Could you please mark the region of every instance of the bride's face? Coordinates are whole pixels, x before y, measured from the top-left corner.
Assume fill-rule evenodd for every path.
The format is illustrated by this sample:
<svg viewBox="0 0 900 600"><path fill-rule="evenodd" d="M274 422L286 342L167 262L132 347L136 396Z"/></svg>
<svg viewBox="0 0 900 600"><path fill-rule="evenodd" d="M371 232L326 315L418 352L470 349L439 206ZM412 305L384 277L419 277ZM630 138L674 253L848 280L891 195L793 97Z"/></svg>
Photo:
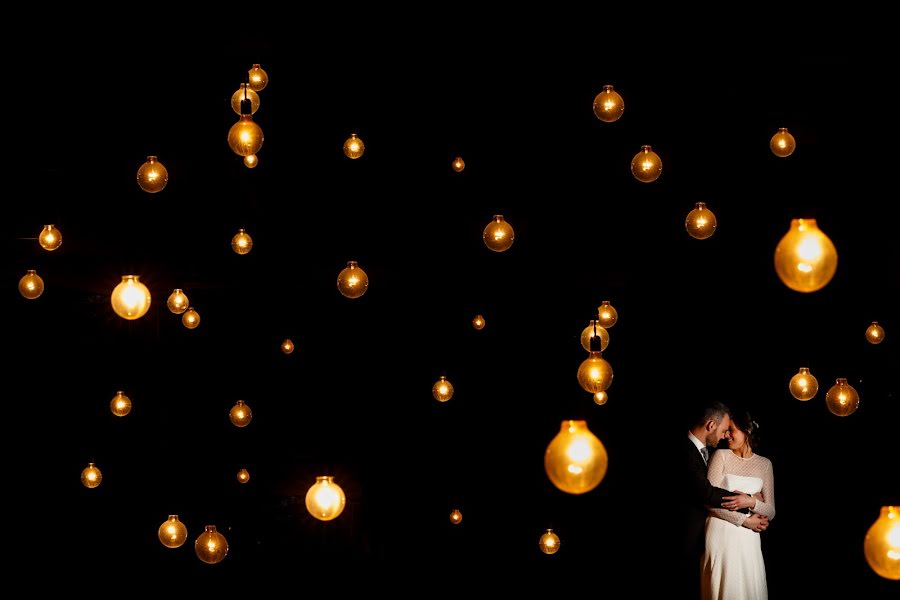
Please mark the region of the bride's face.
<svg viewBox="0 0 900 600"><path fill-rule="evenodd" d="M733 422L732 422L729 429L728 444L729 449L736 450L741 448L745 445L747 437L745 433L735 426Z"/></svg>

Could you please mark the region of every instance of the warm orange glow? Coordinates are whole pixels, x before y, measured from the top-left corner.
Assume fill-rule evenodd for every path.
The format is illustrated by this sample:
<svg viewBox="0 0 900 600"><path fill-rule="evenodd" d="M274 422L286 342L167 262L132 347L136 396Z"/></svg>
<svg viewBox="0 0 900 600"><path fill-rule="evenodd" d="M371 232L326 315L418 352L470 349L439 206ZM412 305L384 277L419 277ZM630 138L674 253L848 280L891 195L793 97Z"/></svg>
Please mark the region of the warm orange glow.
<svg viewBox="0 0 900 600"><path fill-rule="evenodd" d="M454 391L453 385L447 380L445 376L441 376L439 380L434 385L432 390L433 396L438 402L445 402L452 398Z"/></svg>
<svg viewBox="0 0 900 600"><path fill-rule="evenodd" d="M465 167L465 163L461 157L456 157L451 164L453 170L458 173L463 171Z"/></svg>
<svg viewBox="0 0 900 600"><path fill-rule="evenodd" d="M188 533L184 524L179 520L177 515L169 515L168 519L162 523L158 530L158 538L163 545L169 548L177 548L181 546L187 538Z"/></svg>
<svg viewBox="0 0 900 600"><path fill-rule="evenodd" d="M581 494L591 491L601 482L606 473L608 462L608 455L601 441L588 429L585 420L568 420L562 422L560 431L549 444L545 453L545 470L552 483L563 492L574 494Z"/></svg>
<svg viewBox="0 0 900 600"><path fill-rule="evenodd" d="M337 281L337 285L338 289L343 296L353 299L358 298L364 294L367 290L368 284L368 277L364 271L358 265L356 261L348 261L347 266L339 274Z"/></svg>
<svg viewBox="0 0 900 600"><path fill-rule="evenodd" d="M242 115L241 108L241 101L246 98L250 101L250 110L249 114L255 114L259 108L260 102L260 97L257 92L253 90L245 83L241 83L239 89L235 91L231 98L231 104L232 108L237 115Z"/></svg>
<svg viewBox="0 0 900 600"><path fill-rule="evenodd" d="M799 292L813 292L822 288L830 282L836 272L838 257L834 244L818 227L815 219L792 219L789 231L779 242L775 250L774 262L777 275L788 288Z"/></svg>
<svg viewBox="0 0 900 600"><path fill-rule="evenodd" d="M610 303L608 300L602 302L598 309L598 324L607 329L611 328L616 324L618 317L617 311Z"/></svg>
<svg viewBox="0 0 900 600"><path fill-rule="evenodd" d="M541 537L539 541L539 546L542 552L546 554L554 554L560 549L560 538L554 533L552 529L547 529L545 533Z"/></svg>
<svg viewBox="0 0 900 600"><path fill-rule="evenodd" d="M168 180L168 170L160 163L159 163L156 156L148 156L146 162L137 170L137 183L143 190L149 193L156 193L161 191L166 187Z"/></svg>
<svg viewBox="0 0 900 600"><path fill-rule="evenodd" d="M486 323L482 315L479 314L474 317L472 321L472 326L477 330L481 330L485 327Z"/></svg>
<svg viewBox="0 0 900 600"><path fill-rule="evenodd" d="M717 225L717 220L715 216L706 206L704 202L697 202L694 209L689 212L685 221L685 227L690 236L696 239L706 239L712 236L715 232Z"/></svg>
<svg viewBox="0 0 900 600"><path fill-rule="evenodd" d="M494 215L493 219L485 228L483 232L483 241L488 248L495 252L502 252L508 250L514 242L514 233L513 229L504 219L503 215Z"/></svg>
<svg viewBox="0 0 900 600"><path fill-rule="evenodd" d="M27 270L26 275L21 278L19 282L18 287L20 294L27 299L36 299L44 292L44 280L38 275L37 275L35 270Z"/></svg>
<svg viewBox="0 0 900 600"><path fill-rule="evenodd" d="M600 405L605 405L608 400L608 395L606 391L599 391L594 394L594 400L595 404Z"/></svg>
<svg viewBox="0 0 900 600"><path fill-rule="evenodd" d="M588 325L583 330L580 337L581 344L585 351L590 352L590 341L595 335L595 329L596 331L596 335L601 341L600 352L605 351L608 346L610 339L609 334L606 329L598 324L595 326L596 320L591 320Z"/></svg>
<svg viewBox="0 0 900 600"><path fill-rule="evenodd" d="M293 342L289 339L285 339L281 345L281 349L284 354L291 354L294 350L294 346Z"/></svg>
<svg viewBox="0 0 900 600"><path fill-rule="evenodd" d="M249 86L250 89L255 92L260 92L267 86L268 78L266 71L261 68L260 64L255 63L248 72Z"/></svg>
<svg viewBox="0 0 900 600"><path fill-rule="evenodd" d="M790 156L794 151L796 147L796 142L793 136L788 132L787 128L781 127L778 131L770 140L770 149L776 156L783 157Z"/></svg>
<svg viewBox="0 0 900 600"><path fill-rule="evenodd" d="M335 519L343 512L346 502L345 495L341 487L333 482L333 476L317 476L315 484L310 487L306 495L305 501L307 509L312 516L323 521L329 521Z"/></svg>
<svg viewBox="0 0 900 600"><path fill-rule="evenodd" d="M581 364L577 372L577 378L579 383L584 390L593 393L606 390L611 385L613 378L613 371L611 365L604 359L599 351L593 351Z"/></svg>
<svg viewBox="0 0 900 600"><path fill-rule="evenodd" d="M132 408L132 402L129 397L125 395L123 391L117 391L116 395L111 399L110 406L111 412L116 416L123 417L129 414Z"/></svg>
<svg viewBox="0 0 900 600"><path fill-rule="evenodd" d="M826 393L826 404L829 410L834 414L838 416L848 416L855 412L859 406L860 400L857 392L853 386L849 385L846 378L838 378L835 385Z"/></svg>
<svg viewBox="0 0 900 600"><path fill-rule="evenodd" d="M96 488L102 483L102 472L97 468L92 461L81 473L81 481L84 486L88 488Z"/></svg>
<svg viewBox="0 0 900 600"><path fill-rule="evenodd" d="M662 170L662 163L658 154L652 151L651 145L643 145L640 152L633 158L631 165L631 171L635 178L642 182L652 182L659 178Z"/></svg>
<svg viewBox="0 0 900 600"><path fill-rule="evenodd" d="M249 406L245 404L243 400L238 400L231 410L230 409L229 417L232 423L236 426L242 428L247 426L252 421L252 412Z"/></svg>
<svg viewBox="0 0 900 600"><path fill-rule="evenodd" d="M189 299L180 288L175 288L167 300L167 308L174 314L182 314L189 308Z"/></svg>
<svg viewBox="0 0 900 600"><path fill-rule="evenodd" d="M226 539L222 534L217 532L215 525L207 525L204 532L195 541L195 552L199 559L204 562L210 564L214 564L222 561L228 553L229 547Z"/></svg>
<svg viewBox="0 0 900 600"><path fill-rule="evenodd" d="M358 137L356 133L353 133L345 142L343 146L343 152L348 158L357 159L363 155L365 151L365 145L362 140Z"/></svg>
<svg viewBox="0 0 900 600"><path fill-rule="evenodd" d="M249 234L248 235L242 227L233 237L231 241L231 246L234 252L240 255L244 255L250 252L253 246L253 241Z"/></svg>
<svg viewBox="0 0 900 600"><path fill-rule="evenodd" d="M607 123L617 121L622 115L624 111L624 102L620 94L614 90L613 85L604 85L603 90L595 98L593 102L593 111L596 117L600 120Z"/></svg>
<svg viewBox="0 0 900 600"><path fill-rule="evenodd" d="M230 128L227 138L229 146L233 152L240 156L245 157L259 152L264 142L264 135L262 129L253 120L252 115L242 115L240 119Z"/></svg>
<svg viewBox="0 0 900 600"><path fill-rule="evenodd" d="M53 224L49 224L44 226L44 227L39 235L38 240L41 247L49 251L53 251L59 248L62 242L62 236L58 229L57 230Z"/></svg>
<svg viewBox="0 0 900 600"><path fill-rule="evenodd" d="M250 479L250 475L248 469L243 468L238 471L236 478L239 482L243 484L247 483Z"/></svg>
<svg viewBox="0 0 900 600"><path fill-rule="evenodd" d="M880 344L884 339L885 333L883 328L879 325L877 321L873 321L871 325L867 329L865 335L867 340L872 344Z"/></svg>
<svg viewBox="0 0 900 600"><path fill-rule="evenodd" d="M450 520L453 524L457 524L461 523L463 517L461 512L457 509L454 509L450 515Z"/></svg>
<svg viewBox="0 0 900 600"><path fill-rule="evenodd" d="M864 550L866 559L871 568L880 576L890 580L900 580L900 506L882 506L879 517L867 532L864 541Z"/></svg>
<svg viewBox="0 0 900 600"><path fill-rule="evenodd" d="M251 154L244 157L243 162L246 167L252 169L256 167L259 162L257 154Z"/></svg>
<svg viewBox="0 0 900 600"><path fill-rule="evenodd" d="M185 327L189 329L194 329L198 327L200 323L201 319L199 314L193 307L188 307L186 311L182 314L182 322Z"/></svg>
<svg viewBox="0 0 900 600"><path fill-rule="evenodd" d="M115 313L126 320L135 320L141 318L148 312L151 302L151 296L149 290L139 279L138 275L124 275L122 280L114 289L111 295L111 304Z"/></svg>
<svg viewBox="0 0 900 600"><path fill-rule="evenodd" d="M792 396L798 400L807 401L813 398L816 394L818 390L818 380L812 375L807 367L801 367L798 372L791 379L789 383L789 390Z"/></svg>

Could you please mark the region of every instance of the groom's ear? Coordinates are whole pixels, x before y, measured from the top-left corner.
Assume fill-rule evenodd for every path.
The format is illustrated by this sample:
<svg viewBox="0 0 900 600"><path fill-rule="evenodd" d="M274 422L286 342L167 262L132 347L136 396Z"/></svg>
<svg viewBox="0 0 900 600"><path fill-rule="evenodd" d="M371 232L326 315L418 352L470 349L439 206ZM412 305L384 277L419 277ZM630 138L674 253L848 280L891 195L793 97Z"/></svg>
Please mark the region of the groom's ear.
<svg viewBox="0 0 900 600"><path fill-rule="evenodd" d="M711 432L715 430L717 426L717 424L714 420L710 419L706 423L705 427L706 431Z"/></svg>

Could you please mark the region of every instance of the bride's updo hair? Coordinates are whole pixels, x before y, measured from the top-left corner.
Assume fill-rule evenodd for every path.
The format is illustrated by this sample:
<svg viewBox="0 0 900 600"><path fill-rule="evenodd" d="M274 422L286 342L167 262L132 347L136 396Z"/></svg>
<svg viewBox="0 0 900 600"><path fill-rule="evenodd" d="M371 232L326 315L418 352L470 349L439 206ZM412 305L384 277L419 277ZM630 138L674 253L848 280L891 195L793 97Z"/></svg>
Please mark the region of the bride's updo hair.
<svg viewBox="0 0 900 600"><path fill-rule="evenodd" d="M732 421L733 425L747 436L751 447L755 450L759 448L761 439L760 441L759 425L746 410L737 410L732 415Z"/></svg>

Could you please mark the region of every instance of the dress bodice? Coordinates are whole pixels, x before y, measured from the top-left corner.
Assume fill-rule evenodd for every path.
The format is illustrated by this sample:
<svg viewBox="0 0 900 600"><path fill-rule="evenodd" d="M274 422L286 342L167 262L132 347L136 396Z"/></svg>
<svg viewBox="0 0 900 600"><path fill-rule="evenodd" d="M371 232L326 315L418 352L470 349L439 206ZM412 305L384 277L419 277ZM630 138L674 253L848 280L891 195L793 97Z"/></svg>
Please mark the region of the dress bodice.
<svg viewBox="0 0 900 600"><path fill-rule="evenodd" d="M751 495L761 491L763 484L763 479L758 477L754 477L738 475L731 473L725 473L724 477L722 481L721 487L730 491L740 491Z"/></svg>

